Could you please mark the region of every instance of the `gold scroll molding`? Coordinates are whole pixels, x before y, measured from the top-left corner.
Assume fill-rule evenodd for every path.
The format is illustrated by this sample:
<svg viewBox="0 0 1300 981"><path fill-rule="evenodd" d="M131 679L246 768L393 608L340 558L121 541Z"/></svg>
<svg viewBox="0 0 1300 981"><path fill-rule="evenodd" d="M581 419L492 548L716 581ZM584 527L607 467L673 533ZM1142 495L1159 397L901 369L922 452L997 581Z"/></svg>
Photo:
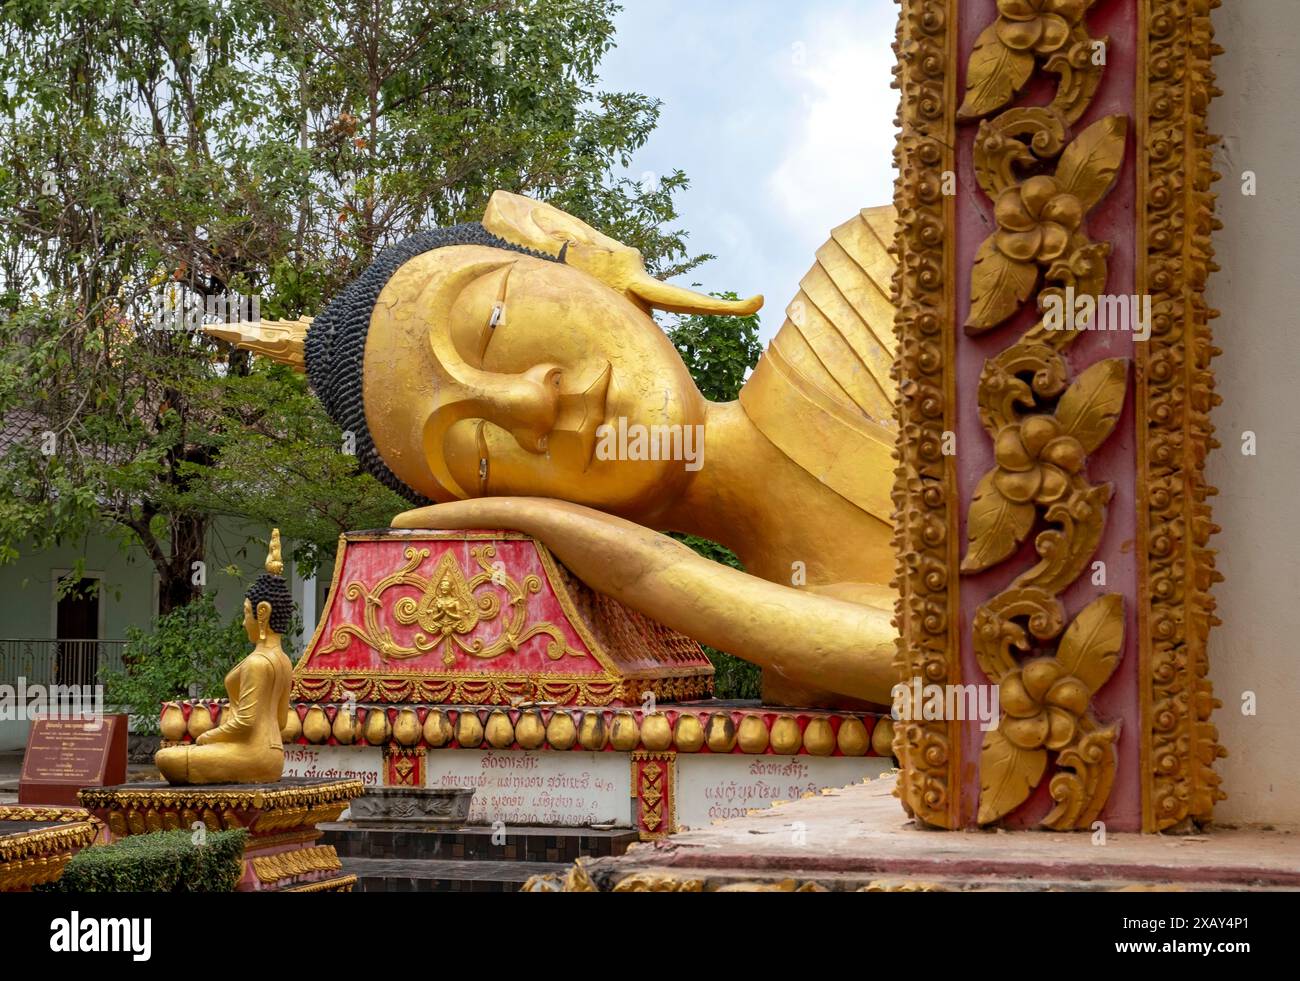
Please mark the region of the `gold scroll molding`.
<svg viewBox="0 0 1300 981"><path fill-rule="evenodd" d="M892 375L898 387L895 408L898 436L893 502L894 548L898 558L896 624L901 634L894 664L903 683L919 677L924 685L960 683L957 528L957 487L954 461L943 453L944 433L955 429L954 337L951 250L946 243L954 225L954 197L944 195L945 175L955 170L952 137L956 110L955 3L950 0L902 0L896 43L896 82L901 92L895 160L899 173L894 192L898 221L894 247L898 264L893 283L897 353ZM901 768L897 791L907 812L925 825L952 829L963 823L959 786L960 732L951 721L899 721L893 747Z"/></svg>
<svg viewBox="0 0 1300 981"><path fill-rule="evenodd" d="M260 883L273 884L306 875L341 871L342 865L333 845L317 845L312 847L287 849L273 854L254 857L245 860Z"/></svg>
<svg viewBox="0 0 1300 981"><path fill-rule="evenodd" d="M1142 761L1144 830L1155 831L1210 818L1215 801L1225 798L1212 762L1226 754L1209 719L1217 706L1208 677L1207 636L1216 619L1210 586L1221 579L1206 543L1216 531L1207 500L1215 491L1204 478L1205 455L1216 445L1208 411L1219 402L1210 363L1219 352L1212 343L1209 321L1220 315L1206 306L1203 289L1214 266L1211 232L1221 226L1213 216L1212 147L1219 141L1206 130L1208 104L1218 94L1211 59L1219 52L1209 14L1219 0L1140 0L1139 127L1139 279L1153 300L1152 338L1138 351L1138 523L1140 578L1143 585L1139 616L1143 725Z"/></svg>
<svg viewBox="0 0 1300 981"><path fill-rule="evenodd" d="M625 875L602 888L593 878L584 859L578 859L566 873L532 876L521 888L521 892L609 892L613 893L668 892L698 893L709 892L739 892L818 893L850 890L843 882L822 882L792 878L776 879L736 880L729 877L712 877L705 871L644 870ZM947 886L921 880L893 879L872 880L852 891L885 893L936 892L949 891Z"/></svg>

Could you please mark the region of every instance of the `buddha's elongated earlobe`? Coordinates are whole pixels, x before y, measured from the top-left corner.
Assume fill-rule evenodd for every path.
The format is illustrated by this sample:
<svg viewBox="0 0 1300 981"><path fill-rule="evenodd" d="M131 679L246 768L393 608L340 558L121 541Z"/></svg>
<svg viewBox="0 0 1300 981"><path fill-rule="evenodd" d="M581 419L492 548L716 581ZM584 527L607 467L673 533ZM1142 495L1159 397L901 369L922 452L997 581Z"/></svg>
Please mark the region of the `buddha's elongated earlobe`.
<svg viewBox="0 0 1300 981"><path fill-rule="evenodd" d="M267 637L269 628L269 621L272 611L272 607L270 603L266 601L260 601L257 607L257 617L259 636L259 641L265 641Z"/></svg>

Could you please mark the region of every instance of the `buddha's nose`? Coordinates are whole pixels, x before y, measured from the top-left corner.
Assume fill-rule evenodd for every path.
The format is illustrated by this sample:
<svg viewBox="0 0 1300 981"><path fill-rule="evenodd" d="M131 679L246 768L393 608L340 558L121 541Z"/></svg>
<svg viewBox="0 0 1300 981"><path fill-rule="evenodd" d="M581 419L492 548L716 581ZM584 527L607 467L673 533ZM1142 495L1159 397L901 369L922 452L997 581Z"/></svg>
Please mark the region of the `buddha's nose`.
<svg viewBox="0 0 1300 981"><path fill-rule="evenodd" d="M561 370L557 365L543 364L535 366L522 374L498 378L500 389L481 407L482 412L480 417L510 432L521 447L529 452L541 454L547 451L548 436L555 427L560 397Z"/></svg>
<svg viewBox="0 0 1300 981"><path fill-rule="evenodd" d="M485 420L510 433L522 448L530 453L546 453L548 436L555 427L560 405L562 369L556 364L542 363L516 375L485 372L463 363L438 362L435 383L434 431L439 437L456 421L469 418Z"/></svg>

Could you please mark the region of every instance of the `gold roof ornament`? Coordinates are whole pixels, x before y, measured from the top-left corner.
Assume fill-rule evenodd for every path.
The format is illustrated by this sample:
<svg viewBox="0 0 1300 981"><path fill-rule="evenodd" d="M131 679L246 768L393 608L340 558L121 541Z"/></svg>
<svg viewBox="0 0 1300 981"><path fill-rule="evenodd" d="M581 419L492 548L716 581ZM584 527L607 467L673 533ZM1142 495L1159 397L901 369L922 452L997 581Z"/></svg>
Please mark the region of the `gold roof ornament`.
<svg viewBox="0 0 1300 981"><path fill-rule="evenodd" d="M491 196L482 224L488 231L509 242L548 254L561 256L566 264L583 271L623 294L643 308L686 314L751 315L762 308L764 299L761 295L738 301L725 300L699 293L658 280L647 272L641 252L599 232L580 220L551 205L499 189Z"/></svg>

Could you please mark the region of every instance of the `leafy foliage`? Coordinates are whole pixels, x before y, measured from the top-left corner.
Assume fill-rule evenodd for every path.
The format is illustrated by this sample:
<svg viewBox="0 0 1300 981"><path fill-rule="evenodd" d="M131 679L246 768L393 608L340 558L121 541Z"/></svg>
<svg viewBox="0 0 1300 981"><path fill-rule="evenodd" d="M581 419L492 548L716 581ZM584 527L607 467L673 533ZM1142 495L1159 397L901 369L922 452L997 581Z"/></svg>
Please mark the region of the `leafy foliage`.
<svg viewBox="0 0 1300 981"><path fill-rule="evenodd" d="M42 890L61 893L178 892L233 892L242 876L244 850L248 834L244 829L204 833L198 843L190 830L176 830L128 836L110 844L90 847L79 852L69 861L59 880Z"/></svg>
<svg viewBox="0 0 1300 981"><path fill-rule="evenodd" d="M421 228L476 219L497 187L548 199L640 249L652 270L669 276L694 267L675 217L674 196L687 183L680 171L643 184L616 176L657 125L659 103L641 94L597 91L598 64L614 42L612 0L541 0L525 5L485 0L197 0L6 0L0 31L0 484L0 563L105 526L126 546L142 545L160 575L162 612L183 606L199 594L192 563L203 558L211 515L227 513L281 526L309 568L343 529L383 525L404 504L339 453L342 437L294 375L186 329L166 329L186 296L208 302L236 293L260 297L263 317L312 316L383 249Z"/></svg>
<svg viewBox="0 0 1300 981"><path fill-rule="evenodd" d="M123 670L107 673L104 679L106 700L111 704L131 706L137 715L137 731L157 734L159 730L159 706L165 701L186 697L214 698L225 697L224 680L226 674L247 652L247 638L239 621L224 622L211 594L204 594L191 603L158 617L148 630L128 626Z"/></svg>
<svg viewBox="0 0 1300 981"><path fill-rule="evenodd" d="M684 361L705 398L714 402L728 402L736 399L747 375L754 368L763 349L759 340L760 317L756 314L745 317L706 315L680 316L668 330L668 334ZM734 292L712 293L715 297L731 300L740 299Z"/></svg>

